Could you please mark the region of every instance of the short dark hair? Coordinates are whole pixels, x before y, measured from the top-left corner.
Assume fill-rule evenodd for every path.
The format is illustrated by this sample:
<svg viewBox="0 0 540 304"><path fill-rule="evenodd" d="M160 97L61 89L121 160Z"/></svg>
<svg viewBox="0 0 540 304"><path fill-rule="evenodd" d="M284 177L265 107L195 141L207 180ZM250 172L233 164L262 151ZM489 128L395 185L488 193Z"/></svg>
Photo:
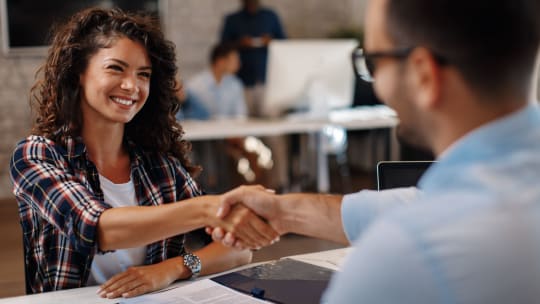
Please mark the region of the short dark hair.
<svg viewBox="0 0 540 304"><path fill-rule="evenodd" d="M535 66L535 60L539 45L539 6L536 0L388 0L387 13L387 26L390 37L397 45L410 47L422 46L431 50L434 54L446 59L447 63L457 68L468 83L480 92L493 95L505 90L515 90L520 93L528 85Z"/></svg>
<svg viewBox="0 0 540 304"><path fill-rule="evenodd" d="M213 64L220 59L226 57L230 54L238 51L235 45L231 43L222 43L215 45L212 49L210 53L210 63Z"/></svg>

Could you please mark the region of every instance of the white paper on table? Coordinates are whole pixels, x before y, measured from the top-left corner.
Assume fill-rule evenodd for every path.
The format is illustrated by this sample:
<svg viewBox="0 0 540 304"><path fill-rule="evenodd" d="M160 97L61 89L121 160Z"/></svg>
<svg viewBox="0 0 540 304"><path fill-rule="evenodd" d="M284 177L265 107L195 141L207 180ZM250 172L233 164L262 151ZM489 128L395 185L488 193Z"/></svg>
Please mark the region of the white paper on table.
<svg viewBox="0 0 540 304"><path fill-rule="evenodd" d="M352 250L349 246L349 248L344 248L326 251L314 253L292 256L288 257L288 258L304 262L338 271L340 270L347 256Z"/></svg>
<svg viewBox="0 0 540 304"><path fill-rule="evenodd" d="M267 302L236 291L219 284L209 279L203 279L184 286L174 287L153 293L129 299L124 299L119 303L126 304L154 303L163 304L183 303L196 304L227 304L231 303L240 304L258 304Z"/></svg>

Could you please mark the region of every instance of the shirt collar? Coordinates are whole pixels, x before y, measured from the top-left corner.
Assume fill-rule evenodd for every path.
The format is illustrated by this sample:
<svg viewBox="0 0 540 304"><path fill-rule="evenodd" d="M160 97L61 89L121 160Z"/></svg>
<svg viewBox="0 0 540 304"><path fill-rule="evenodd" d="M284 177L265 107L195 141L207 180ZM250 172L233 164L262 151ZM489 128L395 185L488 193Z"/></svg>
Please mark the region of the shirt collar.
<svg viewBox="0 0 540 304"><path fill-rule="evenodd" d="M64 144L66 148L66 156L69 160L74 159L78 158L83 155L86 154L86 147L80 136L71 136L67 135L64 139Z"/></svg>
<svg viewBox="0 0 540 304"><path fill-rule="evenodd" d="M513 153L517 147L523 146L527 140L527 135L533 130L540 130L540 111L538 103L528 105L517 111L488 123L470 132L454 143L441 154L438 158L438 162L431 167L421 179L418 186L424 190L430 187L431 181L441 174L443 174L450 168L483 161L490 158L502 156Z"/></svg>

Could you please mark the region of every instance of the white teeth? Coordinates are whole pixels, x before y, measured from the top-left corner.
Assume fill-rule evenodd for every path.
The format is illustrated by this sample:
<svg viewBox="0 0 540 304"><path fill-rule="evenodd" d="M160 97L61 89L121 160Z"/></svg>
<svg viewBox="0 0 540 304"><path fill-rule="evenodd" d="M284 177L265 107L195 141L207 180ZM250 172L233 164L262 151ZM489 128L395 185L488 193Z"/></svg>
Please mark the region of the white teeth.
<svg viewBox="0 0 540 304"><path fill-rule="evenodd" d="M112 100L120 104L124 105L129 106L133 104L133 100L129 99L124 99L117 97L112 97Z"/></svg>

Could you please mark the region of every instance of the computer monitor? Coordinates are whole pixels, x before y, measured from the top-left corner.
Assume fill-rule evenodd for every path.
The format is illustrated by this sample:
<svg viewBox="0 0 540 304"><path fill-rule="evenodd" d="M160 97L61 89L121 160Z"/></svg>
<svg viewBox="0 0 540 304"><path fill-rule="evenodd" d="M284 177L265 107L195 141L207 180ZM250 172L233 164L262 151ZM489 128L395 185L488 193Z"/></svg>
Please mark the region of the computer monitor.
<svg viewBox="0 0 540 304"><path fill-rule="evenodd" d="M303 110L318 115L328 114L328 110L343 107L349 107L352 103L354 88L354 74L350 59L351 53L358 44L357 40L351 39L303 40L275 40L270 43L267 69L266 86L263 100L262 115L275 116L285 112Z"/></svg>
<svg viewBox="0 0 540 304"><path fill-rule="evenodd" d="M394 188L416 186L422 176L435 161L382 161L377 164L377 184L378 190L384 190Z"/></svg>
<svg viewBox="0 0 540 304"><path fill-rule="evenodd" d="M80 0L76 1L70 0L49 0L45 1L23 0L0 0L0 21L1 37L4 53L13 56L33 56L44 57L47 51L51 27L55 24L58 24L66 21L75 13L89 7L100 7L105 8L118 7L126 11L134 12L143 11L154 15L162 20L167 20L166 13L165 1L159 0Z"/></svg>

